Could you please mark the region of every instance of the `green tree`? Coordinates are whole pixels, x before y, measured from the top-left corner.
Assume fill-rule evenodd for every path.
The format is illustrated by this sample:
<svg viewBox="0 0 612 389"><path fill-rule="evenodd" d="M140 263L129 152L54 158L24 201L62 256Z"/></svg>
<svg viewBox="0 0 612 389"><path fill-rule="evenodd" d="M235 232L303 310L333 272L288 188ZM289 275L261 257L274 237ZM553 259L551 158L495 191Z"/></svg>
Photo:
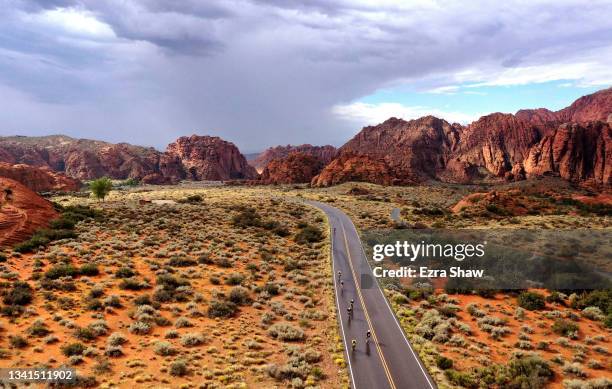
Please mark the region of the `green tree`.
<svg viewBox="0 0 612 389"><path fill-rule="evenodd" d="M91 181L89 185L90 189L94 195L97 199L102 200L109 194L112 188L112 183L109 177L103 177L98 179Z"/></svg>

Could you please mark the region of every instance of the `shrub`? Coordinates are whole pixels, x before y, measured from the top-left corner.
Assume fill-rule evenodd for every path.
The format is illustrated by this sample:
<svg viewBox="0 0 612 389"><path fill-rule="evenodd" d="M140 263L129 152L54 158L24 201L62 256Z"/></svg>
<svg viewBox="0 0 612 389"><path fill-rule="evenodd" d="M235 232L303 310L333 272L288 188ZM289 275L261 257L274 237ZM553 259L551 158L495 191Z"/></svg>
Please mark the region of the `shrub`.
<svg viewBox="0 0 612 389"><path fill-rule="evenodd" d="M129 332L132 333L139 335L143 335L148 334L151 332L152 328L150 324L146 322L142 321L138 321L131 324L128 329Z"/></svg>
<svg viewBox="0 0 612 389"><path fill-rule="evenodd" d="M37 337L42 337L47 335L51 332L41 320L37 320L29 327L28 332L31 335Z"/></svg>
<svg viewBox="0 0 612 389"><path fill-rule="evenodd" d="M56 265L50 268L45 274L45 278L53 280L64 277L74 277L79 274L79 270L72 265L68 264L63 264L59 265Z"/></svg>
<svg viewBox="0 0 612 389"><path fill-rule="evenodd" d="M564 380L563 383L564 388L569 389L608 389L612 387L612 380L605 378L596 378L588 381L576 379Z"/></svg>
<svg viewBox="0 0 612 389"><path fill-rule="evenodd" d="M167 265L175 267L186 267L193 266L197 265L197 261L190 258L181 257L177 256L174 256L168 260Z"/></svg>
<svg viewBox="0 0 612 389"><path fill-rule="evenodd" d="M247 289L241 286L236 286L231 289L228 299L232 302L238 305L244 305L249 304L251 300L249 296L248 291Z"/></svg>
<svg viewBox="0 0 612 389"><path fill-rule="evenodd" d="M525 309L533 311L536 310L542 310L545 306L545 300L544 296L538 293L534 292L522 292L518 297L518 302L519 306Z"/></svg>
<svg viewBox="0 0 612 389"><path fill-rule="evenodd" d="M241 210L241 212L233 217L232 221L235 226L243 228L248 227L256 227L261 225L261 217L254 208L246 207Z"/></svg>
<svg viewBox="0 0 612 389"><path fill-rule="evenodd" d="M477 388L478 386L476 381L470 374L451 369L445 370L445 375L450 382L456 385L461 386L468 388Z"/></svg>
<svg viewBox="0 0 612 389"><path fill-rule="evenodd" d="M562 319L556 319L552 327L553 332L557 333L557 334L569 337L573 336L578 331L578 327L575 323Z"/></svg>
<svg viewBox="0 0 612 389"><path fill-rule="evenodd" d="M193 325L187 318L183 317L179 317L176 321L175 323L175 327L178 328L182 328L193 327Z"/></svg>
<svg viewBox="0 0 612 389"><path fill-rule="evenodd" d="M297 243L302 244L318 242L323 239L323 235L322 231L318 228L313 226L308 225L296 234L295 239Z"/></svg>
<svg viewBox="0 0 612 389"><path fill-rule="evenodd" d="M28 344L27 340L24 338L20 336L16 335L13 335L9 336L9 343L11 347L20 349L21 348L25 348Z"/></svg>
<svg viewBox="0 0 612 389"><path fill-rule="evenodd" d="M205 339L203 335L202 334L194 333L187 333L181 337L181 344L188 347L200 345L204 343L205 343Z"/></svg>
<svg viewBox="0 0 612 389"><path fill-rule="evenodd" d="M264 285L263 290L269 294L269 295L274 296L278 295L280 291L280 287L277 284L268 282Z"/></svg>
<svg viewBox="0 0 612 389"><path fill-rule="evenodd" d="M187 364L186 361L182 360L176 360L170 365L170 369L169 371L170 375L175 376L185 376L188 372Z"/></svg>
<svg viewBox="0 0 612 389"><path fill-rule="evenodd" d="M245 276L239 273L231 273L228 277L225 282L228 285L239 285L244 281L245 277Z"/></svg>
<svg viewBox="0 0 612 389"><path fill-rule="evenodd" d="M145 289L149 287L145 282L142 282L135 278L124 278L118 285L120 289L137 291L140 290Z"/></svg>
<svg viewBox="0 0 612 389"><path fill-rule="evenodd" d="M562 369L564 373L574 375L578 377L582 377L583 378L587 376L582 367L583 366L578 363L566 363L563 367Z"/></svg>
<svg viewBox="0 0 612 389"><path fill-rule="evenodd" d="M228 318L234 316L237 310L236 304L230 301L212 300L208 308L208 313L207 313L210 318L221 317Z"/></svg>
<svg viewBox="0 0 612 389"><path fill-rule="evenodd" d="M441 369L445 370L449 369L453 367L453 361L450 359L446 357L439 355L436 358L436 365Z"/></svg>
<svg viewBox="0 0 612 389"><path fill-rule="evenodd" d="M155 343L154 348L154 352L159 355L164 356L168 356L176 354L176 350L172 345L171 343L163 341L160 341Z"/></svg>
<svg viewBox="0 0 612 389"><path fill-rule="evenodd" d="M82 343L73 343L65 345L61 347L61 350L64 355L68 357L76 355L82 355L86 348Z"/></svg>
<svg viewBox="0 0 612 389"><path fill-rule="evenodd" d="M107 341L109 345L114 346L118 346L123 344L127 342L127 338L122 334L118 332L113 332L109 337Z"/></svg>
<svg viewBox="0 0 612 389"><path fill-rule="evenodd" d="M105 350L105 355L109 357L120 357L124 354L121 346L118 346L108 345Z"/></svg>
<svg viewBox="0 0 612 389"><path fill-rule="evenodd" d="M538 356L534 355L530 355L522 358L513 358L510 362L508 367L510 378L510 383L509 387L519 388L544 387L546 382L550 380L554 375L554 373L547 362Z"/></svg>
<svg viewBox="0 0 612 389"><path fill-rule="evenodd" d="M133 277L136 273L130 268L126 267L121 267L115 272L115 276L118 278L129 278Z"/></svg>
<svg viewBox="0 0 612 389"><path fill-rule="evenodd" d="M278 323L274 324L269 328L268 333L273 337L283 341L295 341L304 339L304 332L302 329L294 327L288 323Z"/></svg>
<svg viewBox="0 0 612 389"><path fill-rule="evenodd" d="M97 179L90 182L89 187L92 193L96 198L100 200L104 200L107 195L109 194L112 189L112 181L107 177L103 177L98 179Z"/></svg>
<svg viewBox="0 0 612 389"><path fill-rule="evenodd" d="M600 321L604 321L605 317L603 313L599 307L592 306L588 307L587 307L582 310L582 316L583 316L591 320Z"/></svg>
<svg viewBox="0 0 612 389"><path fill-rule="evenodd" d="M12 284L11 290L3 297L3 301L6 305L10 305L23 306L27 305L32 302L33 296L32 289L27 282L17 281Z"/></svg>

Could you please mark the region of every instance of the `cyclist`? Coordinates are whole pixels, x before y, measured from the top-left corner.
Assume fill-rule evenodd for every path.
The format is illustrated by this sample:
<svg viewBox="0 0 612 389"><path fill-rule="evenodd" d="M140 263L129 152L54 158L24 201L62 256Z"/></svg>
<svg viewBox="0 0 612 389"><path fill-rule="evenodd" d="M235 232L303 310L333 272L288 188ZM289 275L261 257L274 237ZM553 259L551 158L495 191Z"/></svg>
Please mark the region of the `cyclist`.
<svg viewBox="0 0 612 389"><path fill-rule="evenodd" d="M366 334L366 344L368 344L371 336L371 332L369 329Z"/></svg>
<svg viewBox="0 0 612 389"><path fill-rule="evenodd" d="M352 347L352 351L355 351L357 343L357 342L354 338L351 343L352 344L351 349Z"/></svg>

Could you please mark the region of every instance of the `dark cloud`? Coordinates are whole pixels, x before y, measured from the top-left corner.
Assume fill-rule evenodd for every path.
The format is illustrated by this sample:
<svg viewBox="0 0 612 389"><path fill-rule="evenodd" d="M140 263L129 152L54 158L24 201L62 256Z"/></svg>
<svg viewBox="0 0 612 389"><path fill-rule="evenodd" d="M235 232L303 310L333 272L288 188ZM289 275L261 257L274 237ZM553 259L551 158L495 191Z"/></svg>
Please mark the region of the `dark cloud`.
<svg viewBox="0 0 612 389"><path fill-rule="evenodd" d="M237 143L243 151L255 151L274 144L299 143L342 143L356 131L355 125L334 115L333 106L350 103L381 88L404 83L419 91L464 82L494 82L504 71L532 66L550 66L553 71L567 64L587 62L597 68L584 77L605 77L600 70L612 64L612 45L606 37L612 34L611 4L596 3L586 8L578 2L484 2L452 3L350 0L282 1L278 0L134 1L111 0L51 1L20 0L0 9L0 98L9 103L0 113L1 133L34 134L64 132L72 135L152 145L162 148L179 135L195 133L219 135ZM523 73L511 76L521 79Z"/></svg>

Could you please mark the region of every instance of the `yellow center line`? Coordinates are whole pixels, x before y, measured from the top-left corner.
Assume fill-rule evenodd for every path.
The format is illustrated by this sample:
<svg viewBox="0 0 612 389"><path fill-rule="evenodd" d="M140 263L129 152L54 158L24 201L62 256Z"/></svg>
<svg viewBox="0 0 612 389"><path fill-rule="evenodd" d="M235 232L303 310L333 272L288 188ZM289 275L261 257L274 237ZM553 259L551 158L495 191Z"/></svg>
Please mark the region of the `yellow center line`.
<svg viewBox="0 0 612 389"><path fill-rule="evenodd" d="M349 265L355 281L357 293L362 305L365 317L371 332L376 347L382 362L385 373L390 384L393 389L397 389L396 388L386 361L379 345L374 327L371 322L365 304L356 275L352 262L351 256L345 229L343 224L341 224L348 258Z"/></svg>

